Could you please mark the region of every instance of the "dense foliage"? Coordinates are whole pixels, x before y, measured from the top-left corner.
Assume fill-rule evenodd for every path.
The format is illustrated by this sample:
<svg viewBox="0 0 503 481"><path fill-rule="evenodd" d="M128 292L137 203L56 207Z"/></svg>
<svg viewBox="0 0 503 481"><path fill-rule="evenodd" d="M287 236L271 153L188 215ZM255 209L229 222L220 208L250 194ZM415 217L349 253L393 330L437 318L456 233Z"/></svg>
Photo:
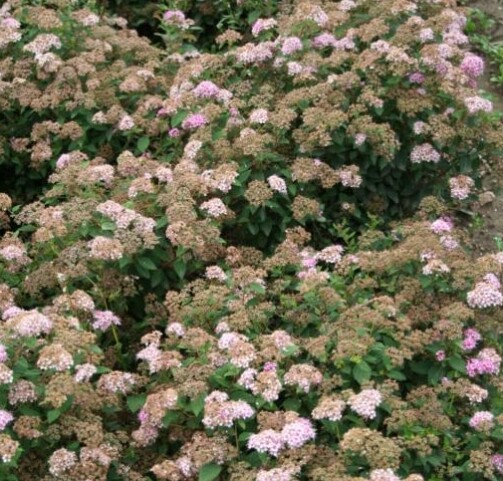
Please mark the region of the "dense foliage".
<svg viewBox="0 0 503 481"><path fill-rule="evenodd" d="M109 13L91 2L11 0L0 9L0 54L3 157L0 166L0 211L3 233L0 245L0 481L230 480L235 481L391 481L496 480L503 472L503 402L500 372L503 253L474 258L464 247L463 232L456 227L453 212L476 197L479 163L500 155L503 140L491 102L476 90L484 61L467 50L464 13L450 1L367 0L266 2L172 2L158 7L159 34L166 44L154 46L113 13L132 7L133 25L143 22L134 2L108 2Z"/></svg>

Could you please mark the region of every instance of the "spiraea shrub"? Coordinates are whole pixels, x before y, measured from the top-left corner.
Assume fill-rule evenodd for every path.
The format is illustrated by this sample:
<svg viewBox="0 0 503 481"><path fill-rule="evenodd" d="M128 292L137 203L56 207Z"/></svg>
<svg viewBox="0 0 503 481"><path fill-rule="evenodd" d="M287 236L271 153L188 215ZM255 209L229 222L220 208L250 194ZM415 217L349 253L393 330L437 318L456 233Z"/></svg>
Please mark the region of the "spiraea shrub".
<svg viewBox="0 0 503 481"><path fill-rule="evenodd" d="M161 68L161 53L127 26L125 20L117 17L100 17L90 9L73 7L71 2L40 2L13 1L3 3L0 12L2 27L0 35L0 101L2 122L0 128L0 189L11 194L17 204L32 199L44 189L48 175L53 171L58 158L70 151L80 151L94 157L98 156L113 162L117 154L135 138L130 131L135 127L131 116L138 110L143 110L150 97L165 90L170 78L167 73L155 77L154 72ZM149 127L155 129L153 121Z"/></svg>
<svg viewBox="0 0 503 481"><path fill-rule="evenodd" d="M125 308L123 299L134 294L136 280L111 267L123 257L120 243L109 237L98 237L89 245L72 245L75 273L65 271L63 262L46 261L45 272L54 271L61 285L60 294L31 306L24 296L43 278L27 274L30 259L16 257L5 263L9 281L1 286L0 414L0 473L5 480L216 480L373 480L498 480L502 472L501 324L503 258L500 253L473 260L462 248L462 236L446 216L430 220L425 216L395 227L388 235L374 231L348 250L336 244L317 250L309 246L310 234L301 227L291 229L272 257L265 257L257 250L228 246L223 259L180 289L167 291L162 303L151 298L141 323ZM86 290L76 289L76 274L93 285ZM23 248L13 243L0 250L4 257Z"/></svg>
<svg viewBox="0 0 503 481"><path fill-rule="evenodd" d="M19 0L5 3L1 10L3 67L1 99L14 121L1 123L5 149L2 165L28 174L19 180L6 177L0 204L3 233L0 251L0 480L13 481L271 481L495 481L503 475L501 354L502 252L475 258L465 248L463 232L457 228L452 212L477 194L477 164L497 156L502 142L492 104L476 90L484 61L467 50L463 13L451 1L284 2L275 17L258 17L247 29L226 30L209 49L197 39L197 21L174 4L163 10L163 34L171 39L165 50L152 46L113 16L98 16L87 4L59 1L36 4ZM26 179L47 179L34 200L23 191ZM80 134L73 139L62 132L70 124ZM396 219L420 205L411 220ZM48 155L42 159L33 157L41 148Z"/></svg>

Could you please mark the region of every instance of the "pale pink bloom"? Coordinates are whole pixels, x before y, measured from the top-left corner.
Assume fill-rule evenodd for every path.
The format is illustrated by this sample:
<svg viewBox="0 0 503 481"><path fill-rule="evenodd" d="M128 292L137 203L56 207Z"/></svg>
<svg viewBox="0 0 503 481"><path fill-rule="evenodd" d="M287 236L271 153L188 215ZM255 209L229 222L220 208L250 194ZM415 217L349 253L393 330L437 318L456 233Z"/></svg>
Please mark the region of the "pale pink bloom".
<svg viewBox="0 0 503 481"><path fill-rule="evenodd" d="M248 441L248 449L254 449L260 453L265 453L270 455L274 457L277 457L284 446L285 442L282 433L276 431L272 429L268 429L256 434L251 435Z"/></svg>
<svg viewBox="0 0 503 481"><path fill-rule="evenodd" d="M135 123L131 116L127 115L124 115L121 119L118 125L118 129L122 131L127 131L132 129L135 125Z"/></svg>
<svg viewBox="0 0 503 481"><path fill-rule="evenodd" d="M185 329L181 323L177 322L172 322L174 323L169 323L165 331L167 335L172 334L180 338L184 337L185 333Z"/></svg>
<svg viewBox="0 0 503 481"><path fill-rule="evenodd" d="M260 19L256 20L252 27L252 34L254 37L258 37L261 32L273 29L277 26L277 22L275 19L271 18L266 18L268 19Z"/></svg>
<svg viewBox="0 0 503 481"><path fill-rule="evenodd" d="M280 177L276 175L272 175L267 178L267 181L271 189L282 194L287 194L287 186L285 180Z"/></svg>
<svg viewBox="0 0 503 481"><path fill-rule="evenodd" d="M316 434L311 422L307 419L303 418L298 418L298 419L285 425L282 430L281 435L284 442L290 449L299 448L306 443L315 439Z"/></svg>
<svg viewBox="0 0 503 481"><path fill-rule="evenodd" d="M302 50L303 46L301 39L297 37L288 37L284 39L281 49L281 52L285 55L290 55L300 50Z"/></svg>
<svg viewBox="0 0 503 481"><path fill-rule="evenodd" d="M255 110L251 112L250 117L250 122L252 123L263 124L267 123L268 119L268 111L265 109L261 108Z"/></svg>
<svg viewBox="0 0 503 481"><path fill-rule="evenodd" d="M227 276L223 270L223 269L218 266L214 265L216 266L210 266L206 268L206 272L205 274L207 279L212 279L217 280L221 282L225 282L227 280Z"/></svg>
<svg viewBox="0 0 503 481"><path fill-rule="evenodd" d="M227 208L223 202L220 198L214 198L201 204L200 209L206 212L210 217L217 218L226 215L228 212Z"/></svg>
<svg viewBox="0 0 503 481"><path fill-rule="evenodd" d="M470 427L478 431L484 431L493 427L494 425L494 416L491 412L485 411L479 411L474 414L471 418L469 422Z"/></svg>
<svg viewBox="0 0 503 481"><path fill-rule="evenodd" d="M382 402L382 396L380 392L374 389L366 389L357 394L353 395L349 398L348 403L351 409L365 419L373 419L377 416L376 409Z"/></svg>

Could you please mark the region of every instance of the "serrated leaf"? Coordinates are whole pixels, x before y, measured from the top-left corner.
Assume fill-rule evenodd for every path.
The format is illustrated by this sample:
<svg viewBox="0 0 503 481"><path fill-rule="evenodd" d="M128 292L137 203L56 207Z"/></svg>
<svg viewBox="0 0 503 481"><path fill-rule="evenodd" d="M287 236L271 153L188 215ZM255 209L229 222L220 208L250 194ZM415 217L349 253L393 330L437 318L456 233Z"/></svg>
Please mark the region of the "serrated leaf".
<svg viewBox="0 0 503 481"><path fill-rule="evenodd" d="M139 139L138 140L137 145L137 149L142 153L144 153L148 148L150 144L150 140L148 137L144 136Z"/></svg>
<svg viewBox="0 0 503 481"><path fill-rule="evenodd" d="M173 411L168 411L162 420L162 423L165 428L169 427L169 425L177 421L178 419L178 413Z"/></svg>
<svg viewBox="0 0 503 481"><path fill-rule="evenodd" d="M205 396L199 396L196 398L190 401L190 407L195 416L197 416L203 411L204 407L204 400Z"/></svg>
<svg viewBox="0 0 503 481"><path fill-rule="evenodd" d="M221 466L214 463L210 463L202 466L199 472L199 481L213 481L217 479L222 469Z"/></svg>
<svg viewBox="0 0 503 481"><path fill-rule="evenodd" d="M465 373L466 371L465 363L463 359L459 356L455 356L448 359L448 364L455 370L461 373Z"/></svg>
<svg viewBox="0 0 503 481"><path fill-rule="evenodd" d="M141 257L137 259L138 264L145 269L148 270L156 271L158 269L156 265L150 258L146 257Z"/></svg>
<svg viewBox="0 0 503 481"><path fill-rule="evenodd" d="M401 371L393 370L389 372L388 376L392 379L398 380L399 381L403 381L407 379L407 378Z"/></svg>
<svg viewBox="0 0 503 481"><path fill-rule="evenodd" d="M173 116L172 119L171 123L172 127L176 127L180 125L187 116L188 113L185 111L180 111Z"/></svg>
<svg viewBox="0 0 503 481"><path fill-rule="evenodd" d="M184 278L186 271L186 262L182 259L178 259L173 263L173 267L176 273L181 280Z"/></svg>
<svg viewBox="0 0 503 481"><path fill-rule="evenodd" d="M47 419L48 423L52 423L57 420L60 416L61 415L61 411L58 409L52 409L54 410L49 410L47 413Z"/></svg>
<svg viewBox="0 0 503 481"><path fill-rule="evenodd" d="M140 410L143 406L145 402L146 398L146 397L145 393L141 395L129 396L127 399L127 405L131 412L135 413Z"/></svg>
<svg viewBox="0 0 503 481"><path fill-rule="evenodd" d="M371 377L372 371L369 365L364 361L362 361L354 366L353 371L353 376L355 379L360 385L368 381Z"/></svg>

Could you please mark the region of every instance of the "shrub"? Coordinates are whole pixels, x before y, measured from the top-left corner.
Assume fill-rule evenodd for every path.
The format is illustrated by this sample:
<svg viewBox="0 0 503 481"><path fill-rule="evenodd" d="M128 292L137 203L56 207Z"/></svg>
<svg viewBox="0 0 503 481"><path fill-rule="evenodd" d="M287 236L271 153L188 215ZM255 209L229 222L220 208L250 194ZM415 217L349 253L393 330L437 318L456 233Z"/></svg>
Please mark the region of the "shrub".
<svg viewBox="0 0 503 481"><path fill-rule="evenodd" d="M167 293L163 305L153 302L141 324L121 308L121 298L129 296L133 280L102 275L88 295L61 276L66 291L38 307L21 307L23 285L16 291L4 283L0 299L3 318L1 379L2 421L6 427L0 446L2 479L99 479L201 479L260 480L282 475L283 479L340 480L361 479L497 479L499 466L497 452L501 435L500 318L502 254L484 256L474 263L459 244L459 234L447 219L417 220L399 227L350 253L335 244L318 252L305 245L310 236L302 229L293 229L270 259L244 248L228 247L225 263L208 267L206 275ZM475 312L484 306L490 316Z"/></svg>
<svg viewBox="0 0 503 481"><path fill-rule="evenodd" d="M470 200L477 190L476 169L481 156L498 155L501 142L489 101L477 95L475 80L483 66L479 58L462 50L464 15L442 2L292 2L292 11L255 21L249 35L230 29L218 36L211 54L188 47L199 26L185 11L169 9L163 27L172 42L166 54L112 20L63 1L38 7L16 0L1 9L5 53L2 101L15 122L3 124L8 166L31 172L28 183L8 183L0 197L0 216L5 232L0 242L0 479L5 481L242 480L384 481L495 480L502 474L501 353L502 253L473 258L464 248L463 233L455 228L451 208ZM27 203L23 187L47 176L43 191ZM26 166L38 150L46 152L39 169ZM395 220L420 204L420 209L410 221ZM60 58L45 49L59 46ZM66 138L67 129L80 135ZM80 25L90 17L95 25ZM47 103L57 93L59 102Z"/></svg>
<svg viewBox="0 0 503 481"><path fill-rule="evenodd" d="M135 139L134 135L121 120L128 114L132 115L149 98L163 89L167 77L155 77L153 73L161 64L160 52L138 36L134 31L126 29L117 19L99 17L90 10L66 6L54 8L34 5L30 2L4 2L1 19L4 25L8 25L2 32L0 56L2 74L0 96L3 120L0 129L2 155L0 163L0 190L10 193L17 204L32 199L42 190L60 155L80 149L88 155L104 157L112 161L120 149ZM153 121L149 128L155 129Z"/></svg>

